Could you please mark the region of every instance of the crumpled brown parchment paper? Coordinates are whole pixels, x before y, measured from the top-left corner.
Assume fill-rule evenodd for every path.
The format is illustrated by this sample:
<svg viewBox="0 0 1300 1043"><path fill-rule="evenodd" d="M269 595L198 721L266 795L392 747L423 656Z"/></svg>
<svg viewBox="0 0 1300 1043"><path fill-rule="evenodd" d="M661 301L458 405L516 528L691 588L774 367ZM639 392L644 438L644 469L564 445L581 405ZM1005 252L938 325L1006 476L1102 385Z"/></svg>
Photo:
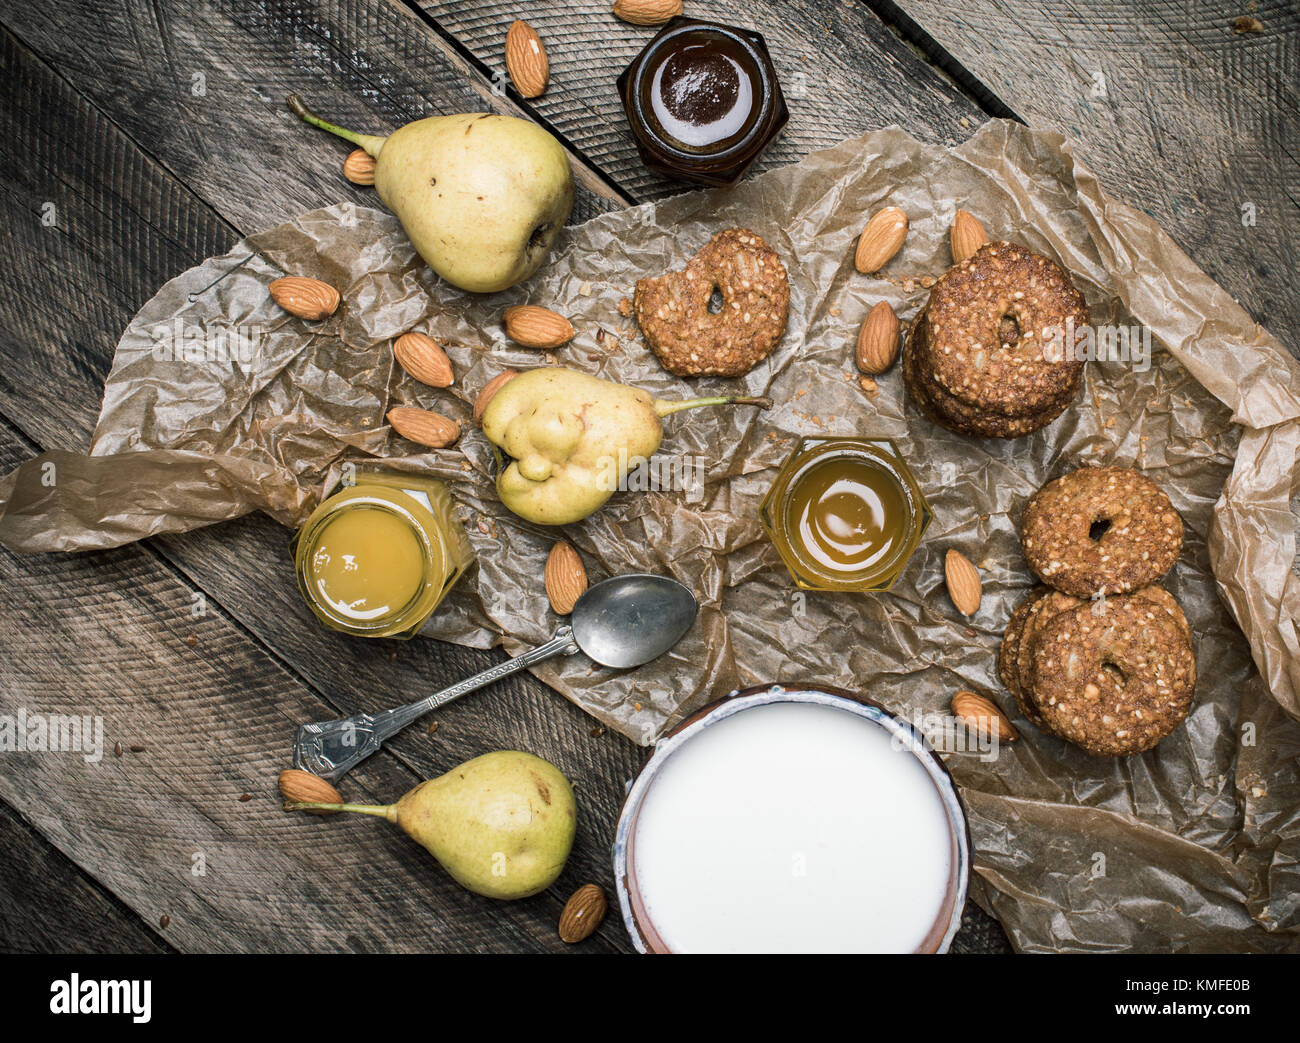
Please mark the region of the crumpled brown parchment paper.
<svg viewBox="0 0 1300 1043"><path fill-rule="evenodd" d="M857 690L924 725L941 719L956 688L982 689L1013 708L996 675L995 652L1011 608L1032 585L1016 534L1022 504L1043 482L1083 462L1139 466L1167 490L1187 523L1187 546L1165 585L1181 599L1194 631L1201 677L1191 718L1153 752L1124 760L1096 760L1019 720L1024 737L989 760L972 751L946 755L968 806L975 852L972 891L1023 950L1271 950L1300 948L1300 723L1300 668L1293 495L1300 444L1300 367L1144 215L1107 197L1061 137L994 120L953 150L919 143L897 127L870 133L729 190L692 194L603 216L565 232L552 263L526 284L490 298L463 294L435 280L389 215L340 203L258 235L168 283L131 323L118 347L90 457L48 453L0 481L0 542L25 551L94 549L263 510L290 526L303 520L346 461L379 458L446 478L460 505L479 563L426 628L442 640L518 651L548 638L554 627L540 577L554 532L521 522L496 501L489 445L472 425L455 448L416 455L383 424L390 404L420 404L468 421L474 395L499 370L545 364L500 333L500 312L511 303L544 303L573 317L579 336L554 361L671 397L736 388L774 396L776 408L700 411L670 418L663 453L706 465L703 492L621 492L596 516L566 529L594 579L635 569L672 574L696 590L703 607L694 631L664 659L629 674L593 668L581 657L541 665L535 673L609 725L646 744L686 711L741 684L814 681ZM906 400L896 368L869 399L853 373L852 346L864 312L885 298L909 321L927 296L919 280L948 266L948 227L957 208L972 210L994 238L1013 239L1060 261L1087 297L1094 324L1146 325L1157 351L1148 371L1115 362L1091 364L1079 403L1042 434L1011 442L966 440L930 425ZM936 513L925 542L892 594L861 597L797 592L761 531L756 507L799 435L890 436L908 457ZM793 284L789 332L776 352L741 381L680 381L664 372L617 307L638 277L681 265L715 231L736 224L756 229L785 259ZM905 249L879 279L854 273L853 245L867 215L885 204L902 205L912 220ZM388 341L415 327L446 343L458 380L445 392L418 386L393 365ZM284 272L323 278L343 291L343 308L323 324L302 324L270 303L265 284ZM943 593L942 558L949 546L961 549L983 570L985 602L971 621L958 616ZM248 359L186 358L185 336L254 331ZM286 546L281 581L294 582Z"/></svg>

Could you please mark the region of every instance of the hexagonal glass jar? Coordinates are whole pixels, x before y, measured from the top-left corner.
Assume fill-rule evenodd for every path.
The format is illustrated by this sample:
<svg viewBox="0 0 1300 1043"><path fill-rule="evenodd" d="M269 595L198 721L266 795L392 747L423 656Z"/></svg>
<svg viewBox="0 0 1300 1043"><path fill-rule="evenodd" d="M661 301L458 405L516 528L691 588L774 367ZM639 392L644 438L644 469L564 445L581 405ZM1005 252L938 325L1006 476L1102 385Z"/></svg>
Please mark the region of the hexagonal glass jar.
<svg viewBox="0 0 1300 1043"><path fill-rule="evenodd" d="M903 572L932 520L932 512L907 462L891 439L839 438L802 438L781 468L760 509L761 522L795 583L805 590L863 592L888 590ZM846 533L844 517L835 513L837 501L856 508L855 497L879 524L878 549L873 557L859 530L849 530L844 540L858 539L865 558L859 567L848 553L843 562L833 562L823 538L828 528ZM814 515L813 495L831 514L820 525Z"/></svg>
<svg viewBox="0 0 1300 1043"><path fill-rule="evenodd" d="M750 30L679 16L669 21L617 78L618 88L637 148L646 167L673 178L709 185L726 185L736 182L787 123L789 113L763 36Z"/></svg>

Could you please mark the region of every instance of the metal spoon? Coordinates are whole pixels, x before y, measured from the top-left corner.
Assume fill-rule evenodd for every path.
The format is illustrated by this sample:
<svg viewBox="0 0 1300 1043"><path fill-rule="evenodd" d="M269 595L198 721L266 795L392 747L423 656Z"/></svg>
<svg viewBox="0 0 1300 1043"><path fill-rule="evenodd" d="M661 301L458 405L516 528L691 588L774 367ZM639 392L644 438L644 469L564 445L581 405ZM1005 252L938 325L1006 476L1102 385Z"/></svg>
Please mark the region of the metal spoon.
<svg viewBox="0 0 1300 1043"><path fill-rule="evenodd" d="M673 579L649 574L629 574L608 579L588 589L575 604L569 622L560 626L550 641L421 700L374 715L362 714L339 720L302 725L295 732L293 765L333 781L379 749L385 740L430 711L497 680L556 655L572 655L579 651L603 666L625 669L646 664L674 646L691 628L699 606L690 590Z"/></svg>

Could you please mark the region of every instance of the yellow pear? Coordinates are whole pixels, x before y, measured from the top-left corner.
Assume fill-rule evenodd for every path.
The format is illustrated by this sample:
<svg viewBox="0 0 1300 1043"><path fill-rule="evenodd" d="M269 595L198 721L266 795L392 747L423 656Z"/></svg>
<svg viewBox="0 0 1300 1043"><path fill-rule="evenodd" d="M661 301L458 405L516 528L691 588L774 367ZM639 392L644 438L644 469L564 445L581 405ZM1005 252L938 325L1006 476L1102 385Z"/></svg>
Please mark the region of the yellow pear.
<svg viewBox="0 0 1300 1043"><path fill-rule="evenodd" d="M374 184L381 200L399 219L412 244L433 270L453 285L472 292L496 292L527 278L543 263L573 206L574 188L569 160L559 141L539 126L526 120L490 113L469 113L425 118L406 124L387 137L359 134L325 121L308 110L299 95L291 95L287 104L300 119L355 144L376 159Z"/></svg>

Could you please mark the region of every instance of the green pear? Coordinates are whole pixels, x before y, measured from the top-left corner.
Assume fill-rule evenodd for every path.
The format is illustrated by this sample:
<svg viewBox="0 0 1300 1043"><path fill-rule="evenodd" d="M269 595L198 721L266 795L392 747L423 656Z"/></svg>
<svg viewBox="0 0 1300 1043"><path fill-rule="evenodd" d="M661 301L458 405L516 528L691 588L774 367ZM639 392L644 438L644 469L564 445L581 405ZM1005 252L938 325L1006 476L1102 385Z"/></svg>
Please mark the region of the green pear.
<svg viewBox="0 0 1300 1043"><path fill-rule="evenodd" d="M680 401L661 400L641 389L609 381L558 366L529 370L511 379L492 396L481 421L486 437L512 459L498 474L497 487L502 503L522 518L539 524L562 525L583 519L601 507L620 486L627 473L659 450L664 434L662 417L684 410L713 405L748 404L769 408L771 399L745 396L719 396Z"/></svg>
<svg viewBox="0 0 1300 1043"><path fill-rule="evenodd" d="M499 751L473 758L437 778L420 783L392 805L312 803L286 803L286 810L345 811L385 817L426 848L456 881L471 892L497 899L521 899L542 891L557 879L569 856L576 828L576 808L571 785L557 767L534 755L517 751Z"/></svg>
<svg viewBox="0 0 1300 1043"><path fill-rule="evenodd" d="M461 289L485 293L503 290L528 277L542 264L573 207L574 187L569 161L561 143L539 126L526 120L489 113L470 113L426 118L406 124L387 137L358 134L321 119L309 111L299 96L291 95L287 104L297 116L362 148L376 160L375 187L381 200L398 218L416 250L437 274Z"/></svg>

